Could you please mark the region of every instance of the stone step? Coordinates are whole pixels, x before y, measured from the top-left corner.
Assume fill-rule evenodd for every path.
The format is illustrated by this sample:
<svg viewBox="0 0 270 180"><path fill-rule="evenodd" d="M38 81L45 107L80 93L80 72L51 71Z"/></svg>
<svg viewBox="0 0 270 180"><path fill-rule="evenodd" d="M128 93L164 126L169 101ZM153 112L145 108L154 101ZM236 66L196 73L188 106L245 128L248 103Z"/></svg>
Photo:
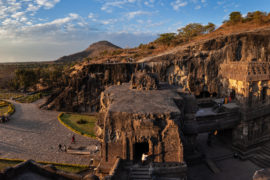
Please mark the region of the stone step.
<svg viewBox="0 0 270 180"><path fill-rule="evenodd" d="M269 157L265 156L266 155L260 154L259 153L255 155L252 159L256 161L257 162L259 163L257 165L261 167L265 167L263 168L268 167L270 167L270 161Z"/></svg>
<svg viewBox="0 0 270 180"><path fill-rule="evenodd" d="M264 148L264 147L258 152L264 153L270 156L270 149Z"/></svg>
<svg viewBox="0 0 270 180"><path fill-rule="evenodd" d="M149 171L149 168L139 167L134 167L130 170L133 171Z"/></svg>
<svg viewBox="0 0 270 180"><path fill-rule="evenodd" d="M254 156L261 159L267 162L270 162L270 156L269 155L262 152L259 152Z"/></svg>
<svg viewBox="0 0 270 180"><path fill-rule="evenodd" d="M265 145L264 143L263 148L270 149L270 144L268 143L266 144Z"/></svg>
<svg viewBox="0 0 270 180"><path fill-rule="evenodd" d="M149 175L149 171L132 171L131 174L134 175Z"/></svg>
<svg viewBox="0 0 270 180"><path fill-rule="evenodd" d="M142 175L138 175L134 176L132 174L130 178L133 180L138 180L136 179L140 180L147 179L148 180L152 178L148 175L149 176Z"/></svg>
<svg viewBox="0 0 270 180"><path fill-rule="evenodd" d="M262 164L261 161L260 161L255 158L249 158L250 161L255 164L261 168L265 168L266 167L265 164Z"/></svg>

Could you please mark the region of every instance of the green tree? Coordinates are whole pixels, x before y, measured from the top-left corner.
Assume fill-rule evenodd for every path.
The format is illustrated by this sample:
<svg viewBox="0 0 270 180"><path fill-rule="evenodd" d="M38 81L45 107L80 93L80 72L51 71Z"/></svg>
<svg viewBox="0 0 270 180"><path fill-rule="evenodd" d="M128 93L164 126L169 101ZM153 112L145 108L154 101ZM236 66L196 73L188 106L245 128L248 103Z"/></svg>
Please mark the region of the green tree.
<svg viewBox="0 0 270 180"><path fill-rule="evenodd" d="M204 29L205 33L209 33L214 31L216 28L215 24L214 24L210 22L208 24L204 26Z"/></svg>
<svg viewBox="0 0 270 180"><path fill-rule="evenodd" d="M262 23L266 20L264 19L267 19L267 13L259 11L254 11L256 12L250 12L247 14L246 21L253 21L257 23Z"/></svg>
<svg viewBox="0 0 270 180"><path fill-rule="evenodd" d="M155 42L165 45L169 46L171 43L176 37L176 33L163 33L165 34L160 34L158 39L155 40Z"/></svg>
<svg viewBox="0 0 270 180"><path fill-rule="evenodd" d="M193 37L203 34L204 30L204 26L198 23L191 23L180 29L178 29L179 35L181 37L185 39L185 40L189 40Z"/></svg>
<svg viewBox="0 0 270 180"><path fill-rule="evenodd" d="M242 18L243 20L241 13L237 11L230 13L229 18L230 16L229 22L233 24L237 23L242 22Z"/></svg>

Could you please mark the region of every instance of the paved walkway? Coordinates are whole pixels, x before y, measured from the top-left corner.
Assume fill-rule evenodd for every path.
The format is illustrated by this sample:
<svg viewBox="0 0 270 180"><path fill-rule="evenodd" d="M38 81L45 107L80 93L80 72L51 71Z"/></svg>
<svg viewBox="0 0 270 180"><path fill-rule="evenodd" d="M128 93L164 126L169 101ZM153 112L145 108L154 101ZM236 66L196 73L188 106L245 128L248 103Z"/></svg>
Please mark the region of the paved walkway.
<svg viewBox="0 0 270 180"><path fill-rule="evenodd" d="M71 145L71 138L74 133L69 130L57 121L58 112L42 110L37 107L40 102L29 104L22 104L11 101L15 105L16 111L12 116L10 121L4 124L0 124L0 158L32 159L38 161L45 161L61 163L67 163L87 165L89 164L90 157L83 155L73 155L58 151L58 143L65 144L67 147ZM85 146L92 145L98 143L97 141L86 137L75 134L76 142L76 146Z"/></svg>
<svg viewBox="0 0 270 180"><path fill-rule="evenodd" d="M233 158L232 155L234 152L228 147L230 147L229 143L223 142L217 139L214 139L211 147L207 147L207 133L199 135L197 139L201 147L205 151L206 157L213 160L221 172L215 174L209 169L205 163L197 165L192 166L188 168L188 179L191 180L247 180L251 180L255 171L260 169L262 169L248 160L244 161L237 159ZM227 155L231 155L232 156L227 158L218 160L218 157L224 157Z"/></svg>

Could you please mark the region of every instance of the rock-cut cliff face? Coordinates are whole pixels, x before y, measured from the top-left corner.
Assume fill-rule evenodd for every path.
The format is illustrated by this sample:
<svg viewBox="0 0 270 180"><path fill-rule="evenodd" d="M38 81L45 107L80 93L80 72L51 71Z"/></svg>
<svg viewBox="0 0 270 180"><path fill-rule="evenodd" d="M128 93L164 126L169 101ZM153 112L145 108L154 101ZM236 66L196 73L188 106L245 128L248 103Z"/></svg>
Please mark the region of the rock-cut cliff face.
<svg viewBox="0 0 270 180"><path fill-rule="evenodd" d="M147 57L141 60L137 63L117 64L92 64L84 65L83 68L71 76L63 86L51 97L47 103L49 109L69 111L88 112L99 110L99 103L100 93L108 86L130 81L132 74L137 71L144 69L147 71L158 74L160 81L165 81L179 86L199 96L205 93L220 96L224 95L225 91L224 80L220 73L220 65L226 62L245 62L249 61L266 62L270 61L270 28L258 31L246 32L217 37L210 39L191 43L181 46L159 55L151 57Z"/></svg>

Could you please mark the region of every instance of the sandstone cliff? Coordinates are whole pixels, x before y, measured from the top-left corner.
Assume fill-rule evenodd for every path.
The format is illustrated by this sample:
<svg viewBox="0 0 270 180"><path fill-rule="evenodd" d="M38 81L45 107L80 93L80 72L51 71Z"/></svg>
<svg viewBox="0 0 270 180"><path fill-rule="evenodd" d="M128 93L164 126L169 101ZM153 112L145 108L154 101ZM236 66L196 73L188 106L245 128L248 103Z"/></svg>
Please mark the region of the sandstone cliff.
<svg viewBox="0 0 270 180"><path fill-rule="evenodd" d="M171 84L178 85L198 96L204 92L214 95L222 96L226 83L224 83L220 73L220 65L226 62L231 62L235 61L240 62L254 61L261 62L266 62L270 60L270 46L269 42L270 28L264 28L264 29L218 36L183 45L161 54L154 56L144 58L135 63L109 64L82 64L80 70L76 71L59 90L47 103L49 109L89 112L98 110L99 106L99 94L108 86L129 81L133 73L141 69L158 74L160 81L167 81Z"/></svg>

